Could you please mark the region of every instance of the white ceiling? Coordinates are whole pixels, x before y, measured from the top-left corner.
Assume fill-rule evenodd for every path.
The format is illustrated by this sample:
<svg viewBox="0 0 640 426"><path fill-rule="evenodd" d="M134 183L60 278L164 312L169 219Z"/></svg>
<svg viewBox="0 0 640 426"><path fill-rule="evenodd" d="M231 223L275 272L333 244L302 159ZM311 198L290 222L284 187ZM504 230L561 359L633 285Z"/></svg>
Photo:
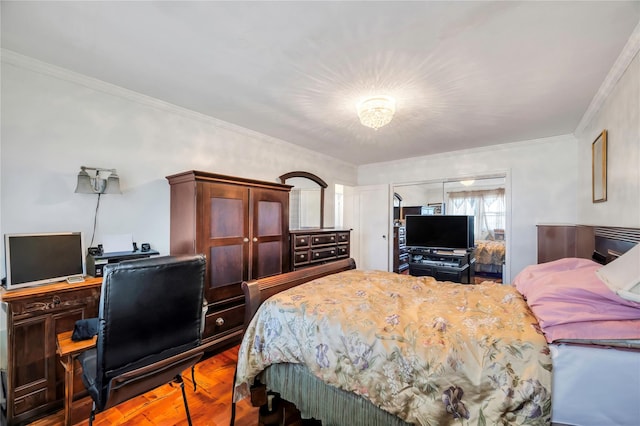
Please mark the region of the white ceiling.
<svg viewBox="0 0 640 426"><path fill-rule="evenodd" d="M572 133L640 19L640 1L616 2L417 2L382 1L376 2L238 2L174 1L114 2L76 1L15 2L1 1L2 47L28 56L354 163L363 164ZM389 94L397 98L397 114L391 123L377 131L359 125L354 105L362 95Z"/></svg>

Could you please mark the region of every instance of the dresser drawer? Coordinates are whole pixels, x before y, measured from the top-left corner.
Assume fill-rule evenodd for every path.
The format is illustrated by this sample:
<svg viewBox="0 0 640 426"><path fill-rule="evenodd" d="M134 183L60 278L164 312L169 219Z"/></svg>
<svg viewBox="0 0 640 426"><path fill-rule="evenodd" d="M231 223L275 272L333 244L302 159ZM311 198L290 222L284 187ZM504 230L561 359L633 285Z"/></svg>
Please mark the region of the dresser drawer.
<svg viewBox="0 0 640 426"><path fill-rule="evenodd" d="M347 245L340 245L337 247L338 253L338 257L348 257L349 253L349 246Z"/></svg>
<svg viewBox="0 0 640 426"><path fill-rule="evenodd" d="M344 243L349 242L350 236L351 235L347 232L340 232L342 233L337 233L337 239L339 243Z"/></svg>
<svg viewBox="0 0 640 426"><path fill-rule="evenodd" d="M312 246L315 246L329 244L334 244L336 241L336 234L334 233L329 233L331 234L316 235L312 236ZM315 254L314 257L315 259Z"/></svg>
<svg viewBox="0 0 640 426"><path fill-rule="evenodd" d="M308 235L296 235L294 239L294 248L302 248L309 247L310 243L310 236Z"/></svg>
<svg viewBox="0 0 640 426"><path fill-rule="evenodd" d="M100 296L100 287L93 289L87 289L70 292L54 292L11 303L11 314L15 316L30 315L34 314L38 315L50 312L85 306L96 303Z"/></svg>
<svg viewBox="0 0 640 426"><path fill-rule="evenodd" d="M294 252L294 258L293 256L294 266L303 265L309 263L309 252L310 251L307 250L303 251L298 251Z"/></svg>
<svg viewBox="0 0 640 426"><path fill-rule="evenodd" d="M243 326L244 320L244 314L245 304L240 305L217 311L207 313L205 323L205 328L203 336L210 336L227 332L228 331Z"/></svg>
<svg viewBox="0 0 640 426"><path fill-rule="evenodd" d="M312 256L312 261L316 261L321 260L335 258L337 257L337 250L334 246L329 248L317 249L313 249L311 250Z"/></svg>

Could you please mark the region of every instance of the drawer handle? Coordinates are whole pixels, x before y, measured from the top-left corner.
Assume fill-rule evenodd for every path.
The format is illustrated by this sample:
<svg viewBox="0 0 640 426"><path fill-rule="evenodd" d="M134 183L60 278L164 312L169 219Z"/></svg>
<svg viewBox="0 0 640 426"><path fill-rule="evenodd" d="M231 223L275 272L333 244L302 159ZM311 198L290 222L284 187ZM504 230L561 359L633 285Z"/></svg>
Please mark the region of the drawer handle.
<svg viewBox="0 0 640 426"><path fill-rule="evenodd" d="M318 257L321 255L318 253L316 253L315 256Z"/></svg>
<svg viewBox="0 0 640 426"><path fill-rule="evenodd" d="M315 242L318 242L320 240L317 238L315 238Z"/></svg>
<svg viewBox="0 0 640 426"><path fill-rule="evenodd" d="M306 256L304 254L300 254L299 257L301 259L302 259Z"/></svg>
<svg viewBox="0 0 640 426"><path fill-rule="evenodd" d="M300 240L301 243L305 243L305 240L304 239L300 239Z"/></svg>
<svg viewBox="0 0 640 426"><path fill-rule="evenodd" d="M221 326L223 326L225 322L223 318L221 317L220 317L215 320L216 325L220 327Z"/></svg>

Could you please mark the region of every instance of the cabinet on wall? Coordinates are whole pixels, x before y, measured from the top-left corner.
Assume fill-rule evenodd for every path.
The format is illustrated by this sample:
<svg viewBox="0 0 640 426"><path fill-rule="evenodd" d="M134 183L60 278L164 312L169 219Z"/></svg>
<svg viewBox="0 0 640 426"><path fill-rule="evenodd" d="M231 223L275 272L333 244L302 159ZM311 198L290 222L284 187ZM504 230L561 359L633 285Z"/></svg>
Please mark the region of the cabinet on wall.
<svg viewBox="0 0 640 426"><path fill-rule="evenodd" d="M537 263L543 263L569 257L591 258L594 247L594 231L592 226L560 224L541 224L537 226Z"/></svg>
<svg viewBox="0 0 640 426"><path fill-rule="evenodd" d="M293 270L350 257L350 230L322 229L304 230L295 230L290 232L291 250L291 269Z"/></svg>
<svg viewBox="0 0 640 426"><path fill-rule="evenodd" d="M59 283L44 286L0 292L1 300L7 304L7 370L3 377L3 386L6 392L6 404L4 408L8 425L24 424L58 409L62 408L65 395L64 382L65 372L56 354L56 334L66 331L73 330L76 320L97 317L101 286L101 279L91 278L84 282L75 284ZM81 371L78 367L74 382L75 395L86 393L81 378Z"/></svg>
<svg viewBox="0 0 640 426"><path fill-rule="evenodd" d="M214 351L239 343L242 336L244 316L244 299L241 287L241 282L287 272L289 268L288 220L289 196L291 186L287 185L197 171L190 171L166 177L170 185L170 253L174 255L200 253L205 254L207 259L205 298L208 304L203 341L217 340L212 346Z"/></svg>
<svg viewBox="0 0 640 426"><path fill-rule="evenodd" d="M409 274L409 260L410 256L408 248L406 246L406 228L403 226L394 226L393 237L393 273Z"/></svg>

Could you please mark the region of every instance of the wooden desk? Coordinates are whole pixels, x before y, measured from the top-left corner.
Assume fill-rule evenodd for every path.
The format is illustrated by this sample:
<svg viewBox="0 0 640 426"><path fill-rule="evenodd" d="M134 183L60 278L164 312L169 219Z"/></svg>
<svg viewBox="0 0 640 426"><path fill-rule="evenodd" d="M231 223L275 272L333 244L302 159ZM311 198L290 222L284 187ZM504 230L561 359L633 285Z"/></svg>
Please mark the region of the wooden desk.
<svg viewBox="0 0 640 426"><path fill-rule="evenodd" d="M56 352L57 334L73 329L75 321L98 316L98 310L102 278L88 278L84 282L72 284L65 282L8 290L0 287L0 300L6 303L7 335L6 414L7 426L23 425L59 410L63 407L65 398L63 387L58 385L64 381L65 373ZM80 387L76 382L76 394Z"/></svg>
<svg viewBox="0 0 640 426"><path fill-rule="evenodd" d="M82 352L95 346L96 345L97 335L90 339L79 341L74 341L71 339L72 331L68 331L57 334L56 342L56 353L60 356L60 360L65 371L65 389L64 412L64 426L71 426L71 411L73 400L74 370L74 362L76 357Z"/></svg>

